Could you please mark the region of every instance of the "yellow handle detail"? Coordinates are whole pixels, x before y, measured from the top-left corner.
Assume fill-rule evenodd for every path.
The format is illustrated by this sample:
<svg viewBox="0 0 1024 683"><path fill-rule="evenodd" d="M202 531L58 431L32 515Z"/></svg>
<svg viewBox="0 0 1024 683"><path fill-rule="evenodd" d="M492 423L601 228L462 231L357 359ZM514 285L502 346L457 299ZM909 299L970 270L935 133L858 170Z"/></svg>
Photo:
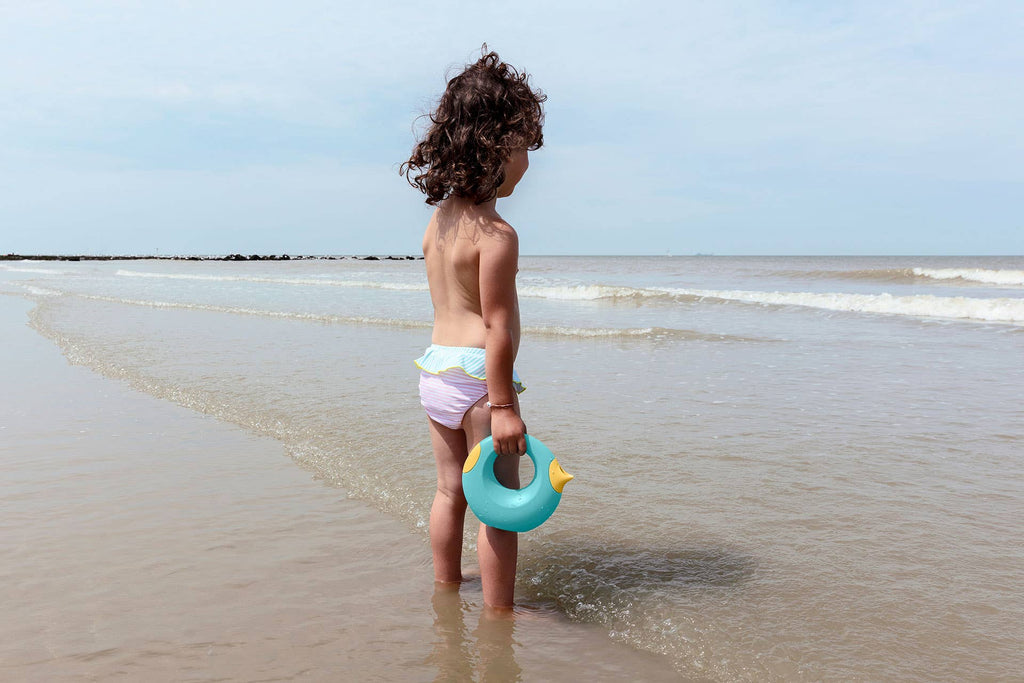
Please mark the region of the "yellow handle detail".
<svg viewBox="0 0 1024 683"><path fill-rule="evenodd" d="M469 454L463 468L463 473L469 473L476 464L479 458L481 449L480 447L480 443L478 443Z"/></svg>
<svg viewBox="0 0 1024 683"><path fill-rule="evenodd" d="M557 492L561 494L566 483L574 478L574 476L565 472L556 459L553 459L549 467L549 477L552 488Z"/></svg>

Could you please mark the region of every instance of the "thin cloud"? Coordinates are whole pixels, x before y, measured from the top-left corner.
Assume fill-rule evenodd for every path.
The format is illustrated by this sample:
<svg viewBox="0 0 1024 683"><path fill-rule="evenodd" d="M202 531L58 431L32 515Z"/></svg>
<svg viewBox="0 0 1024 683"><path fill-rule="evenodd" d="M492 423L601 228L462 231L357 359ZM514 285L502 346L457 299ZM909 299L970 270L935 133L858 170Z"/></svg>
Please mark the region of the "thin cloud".
<svg viewBox="0 0 1024 683"><path fill-rule="evenodd" d="M338 233L340 241L366 238L354 225L377 224L379 236L401 234L424 219L422 201L402 183L394 167L409 154L415 117L428 111L443 87L445 74L476 58L484 40L548 93L546 141L522 190L507 208L533 232L531 252L570 250L573 243L605 253L637 248L683 253L701 229L726 243L701 242L701 251L765 250L767 224L791 253L799 243L845 245L846 251L871 251L902 229L926 251L936 233L964 232L963 251L1022 251L1024 243L1013 221L1024 209L1013 193L992 190L1024 181L1024 91L1018 85L1024 69L1024 5L1005 2L798 3L525 2L514 11L467 1L436 5L385 3L355 7L320 1L287 6L272 2L164 3L91 2L7 3L0 29L0 132L6 147L0 162L0 225L38 224L49 228L24 233L26 251L63 250L74 238L84 251L101 231L107 243L135 243L137 224L78 190L103 191L109 178L163 203L159 184L171 176L178 191L202 197L187 220L205 227L189 234L199 252L224 224L224 207L247 207L245 178L265 178L251 169L279 168L274 182L254 181L269 202L303 201L305 222L288 230L287 239ZM256 224L253 240L285 239L256 213L240 213ZM828 223L859 228L822 242L815 232ZM606 229L593 240L578 239L598 219ZM117 193L120 200L141 210L139 202ZM59 207L42 197L68 197ZM327 183L310 182L327 168ZM862 213L836 220L836 211Z"/></svg>

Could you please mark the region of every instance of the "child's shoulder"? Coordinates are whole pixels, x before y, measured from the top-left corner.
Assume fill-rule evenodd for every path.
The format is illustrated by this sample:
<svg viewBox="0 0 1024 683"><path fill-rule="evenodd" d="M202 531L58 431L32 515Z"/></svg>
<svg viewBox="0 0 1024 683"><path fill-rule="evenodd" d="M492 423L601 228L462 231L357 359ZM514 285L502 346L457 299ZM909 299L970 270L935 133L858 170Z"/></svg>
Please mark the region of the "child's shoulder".
<svg viewBox="0 0 1024 683"><path fill-rule="evenodd" d="M482 251L497 252L501 254L507 254L518 255L518 234L513 226L499 216L495 215L484 220L479 225L479 232L480 238L477 246Z"/></svg>
<svg viewBox="0 0 1024 683"><path fill-rule="evenodd" d="M518 262L519 240L518 235L513 226L499 216L481 222L478 232L480 237L476 245L482 261L492 265L499 264L507 264L510 268Z"/></svg>
<svg viewBox="0 0 1024 683"><path fill-rule="evenodd" d="M496 213L491 216L485 217L478 221L479 231L486 239L498 242L509 242L518 243L518 234L512 225Z"/></svg>

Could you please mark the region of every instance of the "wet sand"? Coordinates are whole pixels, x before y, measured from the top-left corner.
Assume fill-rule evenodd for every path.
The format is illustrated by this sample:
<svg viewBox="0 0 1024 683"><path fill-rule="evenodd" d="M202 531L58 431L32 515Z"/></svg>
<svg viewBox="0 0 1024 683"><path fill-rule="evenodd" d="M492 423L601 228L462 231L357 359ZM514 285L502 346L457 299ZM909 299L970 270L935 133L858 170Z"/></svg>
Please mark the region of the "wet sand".
<svg viewBox="0 0 1024 683"><path fill-rule="evenodd" d="M4 391L0 395L0 471L6 486L0 509L0 676L4 680L305 680L557 680L678 679L667 659L612 642L599 627L571 623L548 607L524 605L512 619L494 619L482 611L479 585L469 582L459 591L435 590L425 535L318 480L287 457L281 443L155 398L66 362L55 345L25 325L31 301L0 295L0 337Z"/></svg>

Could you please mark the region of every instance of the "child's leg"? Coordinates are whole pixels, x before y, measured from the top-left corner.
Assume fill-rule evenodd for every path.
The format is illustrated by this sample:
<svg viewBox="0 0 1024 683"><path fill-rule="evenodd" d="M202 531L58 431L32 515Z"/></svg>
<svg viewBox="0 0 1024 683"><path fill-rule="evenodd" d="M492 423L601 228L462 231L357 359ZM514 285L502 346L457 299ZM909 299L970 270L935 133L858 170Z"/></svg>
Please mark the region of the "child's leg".
<svg viewBox="0 0 1024 683"><path fill-rule="evenodd" d="M498 529L481 524L478 539L478 552L485 606L504 608L513 606L518 546L518 533ZM485 406L486 396L468 411L463 421L467 444L469 449L490 434L490 410ZM519 489L519 456L499 456L495 462L495 475L499 482L510 488ZM515 398L517 414L519 410L518 398Z"/></svg>
<svg viewBox="0 0 1024 683"><path fill-rule="evenodd" d="M467 505L462 488L462 469L467 458L466 437L462 430L453 430L429 419L431 440L437 468L437 489L430 513L430 535L436 582L457 582L462 580L461 565L464 519Z"/></svg>

